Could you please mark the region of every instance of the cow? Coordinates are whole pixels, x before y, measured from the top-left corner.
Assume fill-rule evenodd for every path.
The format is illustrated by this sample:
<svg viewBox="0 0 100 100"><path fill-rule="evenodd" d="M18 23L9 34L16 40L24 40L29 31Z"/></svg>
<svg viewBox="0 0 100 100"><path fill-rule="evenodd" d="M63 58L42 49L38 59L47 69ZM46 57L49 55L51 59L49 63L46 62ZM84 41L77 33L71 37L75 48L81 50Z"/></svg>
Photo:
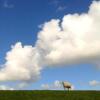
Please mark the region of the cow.
<svg viewBox="0 0 100 100"><path fill-rule="evenodd" d="M71 88L71 84L68 82L62 82L62 84L65 91L67 87L68 90L72 89Z"/></svg>

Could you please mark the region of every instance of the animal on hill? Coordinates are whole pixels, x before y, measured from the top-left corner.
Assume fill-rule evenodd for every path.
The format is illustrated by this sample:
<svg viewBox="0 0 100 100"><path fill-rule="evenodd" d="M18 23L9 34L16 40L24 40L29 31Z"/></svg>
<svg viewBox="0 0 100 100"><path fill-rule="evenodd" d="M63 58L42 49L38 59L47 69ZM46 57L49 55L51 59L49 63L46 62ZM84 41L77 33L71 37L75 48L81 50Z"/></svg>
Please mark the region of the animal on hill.
<svg viewBox="0 0 100 100"><path fill-rule="evenodd" d="M68 82L63 81L62 83L64 90L68 89L69 91L71 88L71 84Z"/></svg>

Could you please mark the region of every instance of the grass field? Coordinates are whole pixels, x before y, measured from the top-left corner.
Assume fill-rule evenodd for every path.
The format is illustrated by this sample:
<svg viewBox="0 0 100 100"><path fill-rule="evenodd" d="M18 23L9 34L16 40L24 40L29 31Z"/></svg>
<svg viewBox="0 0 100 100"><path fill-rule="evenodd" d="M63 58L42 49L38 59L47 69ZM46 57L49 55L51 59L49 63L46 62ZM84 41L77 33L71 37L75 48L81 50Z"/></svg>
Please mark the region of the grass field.
<svg viewBox="0 0 100 100"><path fill-rule="evenodd" d="M100 100L100 91L0 91L0 100Z"/></svg>

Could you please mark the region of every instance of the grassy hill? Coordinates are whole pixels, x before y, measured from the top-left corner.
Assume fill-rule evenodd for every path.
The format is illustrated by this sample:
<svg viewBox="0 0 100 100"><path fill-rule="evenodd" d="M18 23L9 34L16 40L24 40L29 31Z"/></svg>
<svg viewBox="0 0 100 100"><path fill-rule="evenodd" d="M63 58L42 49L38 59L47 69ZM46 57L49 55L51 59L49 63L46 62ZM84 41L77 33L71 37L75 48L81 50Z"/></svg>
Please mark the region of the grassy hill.
<svg viewBox="0 0 100 100"><path fill-rule="evenodd" d="M100 91L0 91L0 100L100 100Z"/></svg>

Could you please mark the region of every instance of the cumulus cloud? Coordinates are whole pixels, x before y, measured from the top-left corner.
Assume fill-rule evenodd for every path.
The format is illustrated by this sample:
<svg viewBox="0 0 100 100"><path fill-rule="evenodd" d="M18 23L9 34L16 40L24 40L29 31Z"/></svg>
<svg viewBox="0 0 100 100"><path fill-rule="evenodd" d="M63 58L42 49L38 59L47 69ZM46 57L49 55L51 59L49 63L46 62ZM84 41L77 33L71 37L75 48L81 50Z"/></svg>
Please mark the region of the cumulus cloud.
<svg viewBox="0 0 100 100"><path fill-rule="evenodd" d="M61 88L62 86L61 82L57 80L54 82L54 87L57 88Z"/></svg>
<svg viewBox="0 0 100 100"><path fill-rule="evenodd" d="M21 80L19 81L23 80L24 81L29 80L36 81L39 77L40 71L41 69L38 61L39 57L38 59L39 56L37 51L36 53L36 49L34 47L30 46L21 46L23 45L19 42L14 46L12 46L12 49L8 52L7 52L6 56L5 60L6 58L6 63L4 64L4 68L1 69L0 74L0 80L5 81L6 79L6 81L10 80L14 81L15 80Z"/></svg>
<svg viewBox="0 0 100 100"><path fill-rule="evenodd" d="M5 64L3 64L3 66L0 70L0 81L5 81L9 80L13 81L15 80L28 81L36 81L39 79L41 71L42 70L46 67L51 66L55 67L56 66L61 64L65 64L84 63L89 63L99 65L100 57L100 1L93 1L93 2L89 8L89 10L87 13L79 14L69 14L64 16L62 20L57 19L53 19L50 21L43 24L40 32L38 32L37 40L35 46L28 46L30 45L23 46L21 42L19 42L12 46L11 50L8 52L7 53L5 58L6 60Z"/></svg>
<svg viewBox="0 0 100 100"><path fill-rule="evenodd" d="M53 90L62 89L62 85L60 81L57 80L52 83L50 84L42 84L41 87L42 89L47 90Z"/></svg>
<svg viewBox="0 0 100 100"><path fill-rule="evenodd" d="M93 80L89 82L89 85L92 86L100 86L100 81L94 80Z"/></svg>
<svg viewBox="0 0 100 100"><path fill-rule="evenodd" d="M5 85L0 85L0 90L14 90L14 88L9 87Z"/></svg>
<svg viewBox="0 0 100 100"><path fill-rule="evenodd" d="M52 64L58 65L56 64L64 64L64 63L68 64L84 62L94 62L95 64L95 61L99 60L100 54L100 45L99 47L100 41L100 6L100 2L92 2L94 3L90 6L90 10L86 13L79 15L80 14L76 14L70 15L72 14L66 15L65 15L61 23L60 24L60 20L52 20L49 22L47 22L45 23L43 28L42 31L39 32L37 44L44 53L45 51L44 56L45 61L46 59L47 65L49 64L53 65Z"/></svg>

